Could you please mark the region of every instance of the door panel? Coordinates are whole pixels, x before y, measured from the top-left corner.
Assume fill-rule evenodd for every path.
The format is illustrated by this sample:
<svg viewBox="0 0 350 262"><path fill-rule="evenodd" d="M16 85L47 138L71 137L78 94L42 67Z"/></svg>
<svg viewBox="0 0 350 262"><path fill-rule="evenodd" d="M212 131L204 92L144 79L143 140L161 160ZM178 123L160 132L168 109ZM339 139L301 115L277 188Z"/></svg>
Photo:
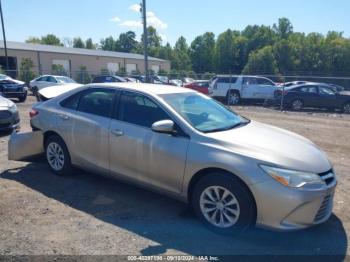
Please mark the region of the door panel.
<svg viewBox="0 0 350 262"><path fill-rule="evenodd" d="M182 185L183 176L186 160L186 155L189 139L182 137L176 137L166 134L155 133L150 129L131 124L126 123L116 120L112 120L111 125L110 144L110 168L112 173L125 176L132 179L171 191L175 193L180 193ZM114 134L113 131L121 132L118 134Z"/></svg>

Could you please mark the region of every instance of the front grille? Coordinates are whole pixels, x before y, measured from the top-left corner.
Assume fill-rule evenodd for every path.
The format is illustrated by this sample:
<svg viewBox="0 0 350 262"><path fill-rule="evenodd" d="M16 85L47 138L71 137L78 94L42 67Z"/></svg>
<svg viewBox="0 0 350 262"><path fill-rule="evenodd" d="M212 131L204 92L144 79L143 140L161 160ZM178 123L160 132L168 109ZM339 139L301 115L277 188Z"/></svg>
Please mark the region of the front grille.
<svg viewBox="0 0 350 262"><path fill-rule="evenodd" d="M0 122L0 128L9 128L10 127L10 123L6 123L2 124Z"/></svg>
<svg viewBox="0 0 350 262"><path fill-rule="evenodd" d="M314 222L320 222L326 218L330 213L332 211L333 195L334 194L330 194L325 197L318 212L315 217Z"/></svg>
<svg viewBox="0 0 350 262"><path fill-rule="evenodd" d="M334 182L335 178L335 175L333 170L332 169L326 172L322 173L319 174L319 175L324 182L328 185L329 185Z"/></svg>
<svg viewBox="0 0 350 262"><path fill-rule="evenodd" d="M13 114L9 111L5 110L0 110L0 119L6 119L11 117L12 115Z"/></svg>

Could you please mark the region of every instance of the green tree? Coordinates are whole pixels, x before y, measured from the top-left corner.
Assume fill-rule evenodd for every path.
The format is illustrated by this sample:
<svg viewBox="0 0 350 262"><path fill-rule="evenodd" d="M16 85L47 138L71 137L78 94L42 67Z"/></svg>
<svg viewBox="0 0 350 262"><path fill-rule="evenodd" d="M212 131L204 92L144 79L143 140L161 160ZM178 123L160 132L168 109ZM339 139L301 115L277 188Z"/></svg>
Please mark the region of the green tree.
<svg viewBox="0 0 350 262"><path fill-rule="evenodd" d="M278 24L274 24L273 27L273 29L276 33L281 39L287 39L293 32L293 28L292 24L288 18L281 18L278 20Z"/></svg>
<svg viewBox="0 0 350 262"><path fill-rule="evenodd" d="M36 77L36 75L33 70L34 68L34 63L32 59L30 58L23 58L21 62L20 67L19 79L27 83L28 85L29 81L30 81Z"/></svg>
<svg viewBox="0 0 350 262"><path fill-rule="evenodd" d="M88 38L85 43L85 48L88 49L96 49L96 45L94 44L91 38Z"/></svg>
<svg viewBox="0 0 350 262"><path fill-rule="evenodd" d="M36 37L30 37L24 42L28 43L41 44L41 39Z"/></svg>
<svg viewBox="0 0 350 262"><path fill-rule="evenodd" d="M254 52L249 55L249 59L248 62L243 71L243 74L278 74L279 72L278 73L277 63L273 53L273 48L270 46L266 46L261 49Z"/></svg>
<svg viewBox="0 0 350 262"><path fill-rule="evenodd" d="M193 70L197 72L203 72L212 71L214 68L214 63L215 41L215 37L213 33L211 32L206 32L206 33L200 36L196 37L192 43L191 44L190 52Z"/></svg>
<svg viewBox="0 0 350 262"><path fill-rule="evenodd" d="M73 40L73 47L76 48L85 48L85 44L83 40L79 37L75 38Z"/></svg>
<svg viewBox="0 0 350 262"><path fill-rule="evenodd" d="M116 42L112 36L108 37L106 39L102 39L101 42L101 49L107 51L115 51L116 49Z"/></svg>
<svg viewBox="0 0 350 262"><path fill-rule="evenodd" d="M182 35L177 41L175 44L174 48L173 57L171 61L171 65L173 69L177 70L181 70L190 71L192 67L191 65L191 61L189 53L189 48L185 38Z"/></svg>
<svg viewBox="0 0 350 262"><path fill-rule="evenodd" d="M48 35L41 37L41 43L47 45L63 46L63 45L58 37L52 34L48 34Z"/></svg>
<svg viewBox="0 0 350 262"><path fill-rule="evenodd" d="M116 51L125 52L129 53L136 49L137 45L136 36L135 32L131 31L128 31L128 32L120 34L118 39L116 42Z"/></svg>

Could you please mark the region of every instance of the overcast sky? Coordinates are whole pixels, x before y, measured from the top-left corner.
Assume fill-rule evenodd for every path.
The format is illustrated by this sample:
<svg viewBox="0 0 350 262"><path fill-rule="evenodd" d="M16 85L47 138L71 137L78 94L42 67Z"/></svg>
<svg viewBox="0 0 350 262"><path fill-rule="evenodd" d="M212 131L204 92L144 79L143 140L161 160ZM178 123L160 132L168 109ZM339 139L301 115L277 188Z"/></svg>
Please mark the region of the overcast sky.
<svg viewBox="0 0 350 262"><path fill-rule="evenodd" d="M242 30L248 25L258 24L271 25L281 17L288 17L294 25L294 31L326 33L330 30L343 31L345 36L350 36L350 0L292 0L288 1L274 0L218 0L214 1L208 0L147 0L148 24L157 28L164 41L174 44L178 37L182 35L190 42L194 37L207 31L212 31L217 35L229 28L233 29ZM2 0L3 9L8 40L17 41L23 41L30 36L38 37L51 32L61 38L67 37L72 38L80 35L84 39L91 37L97 43L102 38L112 35L116 37L122 32L133 30L140 36L142 27L138 5L140 1L127 0L18 0Z"/></svg>

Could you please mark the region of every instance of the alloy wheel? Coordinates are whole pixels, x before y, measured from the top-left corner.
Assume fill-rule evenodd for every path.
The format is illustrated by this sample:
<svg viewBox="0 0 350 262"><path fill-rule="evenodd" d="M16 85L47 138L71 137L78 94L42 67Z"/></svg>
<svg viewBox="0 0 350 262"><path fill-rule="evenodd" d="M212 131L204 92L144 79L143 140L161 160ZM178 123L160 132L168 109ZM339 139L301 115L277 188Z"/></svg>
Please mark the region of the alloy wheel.
<svg viewBox="0 0 350 262"><path fill-rule="evenodd" d="M59 144L55 142L51 142L47 147L47 160L49 164L55 171L59 171L63 169L64 165L64 154L63 150Z"/></svg>
<svg viewBox="0 0 350 262"><path fill-rule="evenodd" d="M217 186L212 186L205 189L202 193L200 197L200 208L203 215L208 222L217 227L223 228L227 228L232 226L236 224L239 218L240 214L240 207L238 202L235 196L227 189L223 187Z"/></svg>
<svg viewBox="0 0 350 262"><path fill-rule="evenodd" d="M350 114L350 103L349 103L345 105L344 104L343 112L347 114Z"/></svg>
<svg viewBox="0 0 350 262"><path fill-rule="evenodd" d="M303 104L301 100L295 100L292 104L292 106L293 110L297 110L297 111L302 109Z"/></svg>
<svg viewBox="0 0 350 262"><path fill-rule="evenodd" d="M229 93L229 100L228 98L229 105L234 105L238 104L240 98L238 94L233 92Z"/></svg>

